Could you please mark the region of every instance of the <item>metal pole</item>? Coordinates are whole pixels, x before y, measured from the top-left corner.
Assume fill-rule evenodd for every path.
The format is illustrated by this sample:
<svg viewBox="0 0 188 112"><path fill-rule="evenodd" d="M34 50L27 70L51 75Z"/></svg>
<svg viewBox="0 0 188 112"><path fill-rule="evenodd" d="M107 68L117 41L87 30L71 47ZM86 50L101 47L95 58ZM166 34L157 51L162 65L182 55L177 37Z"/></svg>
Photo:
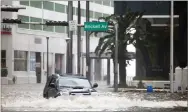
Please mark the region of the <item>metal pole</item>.
<svg viewBox="0 0 188 112"><path fill-rule="evenodd" d="M2 43L1 41L2 41L0 36L0 51L3 49L1 49ZM1 62L1 51L0 53L0 64ZM2 75L0 71L0 77ZM0 70L1 68L1 63L0 65ZM0 96L1 94L1 89L0 91ZM1 20L2 16L0 19L1 22L2 18ZM1 85L1 81L0 79L0 83ZM2 25L1 23L0 26ZM0 3L1 5L1 1ZM1 104L1 100L0 102ZM1 28L2 28L2 27L1 26Z"/></svg>
<svg viewBox="0 0 188 112"><path fill-rule="evenodd" d="M107 59L107 85L110 85L110 59Z"/></svg>
<svg viewBox="0 0 188 112"><path fill-rule="evenodd" d="M174 82L173 78L174 79L173 77L175 76L173 76L174 74L174 70L172 69L174 69L174 65L172 64L174 64L173 60L174 62L173 58L174 60L173 54L174 56L174 47L173 49L174 45L174 42L173 44L174 38L174 34L173 36L174 30L174 4L173 0L171 2L171 16L170 17L171 21L169 22L171 22L170 33L170 89L171 93L174 93L174 84L173 86Z"/></svg>
<svg viewBox="0 0 188 112"><path fill-rule="evenodd" d="M48 80L49 72L49 37L46 37L47 43L47 78Z"/></svg>
<svg viewBox="0 0 188 112"><path fill-rule="evenodd" d="M90 71L90 56L89 58L90 50L90 42L89 33L90 32L86 31L86 78L87 76L88 80L91 80ZM89 1L86 1L86 22L89 22Z"/></svg>
<svg viewBox="0 0 188 112"><path fill-rule="evenodd" d="M72 51L73 47L73 33L71 30L70 32L68 27L68 37L70 38L70 39L67 45L68 50L67 48L68 52L67 50L67 73L72 73L72 69L73 61L72 63L73 57ZM68 1L68 14L67 18L68 16L67 20L69 21L73 20L73 2L72 1Z"/></svg>
<svg viewBox="0 0 188 112"><path fill-rule="evenodd" d="M78 26L77 31L77 73L80 74L81 60L81 28L82 27ZM81 14L80 1L78 1L78 17L77 15L78 19L78 24L81 24Z"/></svg>
<svg viewBox="0 0 188 112"><path fill-rule="evenodd" d="M188 72L187 74L187 112L188 112ZM187 34L187 68L188 66L188 32ZM188 31L188 11L187 13L187 33ZM187 3L187 7L186 7L188 10L188 0Z"/></svg>
<svg viewBox="0 0 188 112"><path fill-rule="evenodd" d="M115 26L115 35L116 33L115 40L115 58L114 62L115 60L114 69L114 91L117 92L118 92L118 26L119 28L118 23L116 23Z"/></svg>

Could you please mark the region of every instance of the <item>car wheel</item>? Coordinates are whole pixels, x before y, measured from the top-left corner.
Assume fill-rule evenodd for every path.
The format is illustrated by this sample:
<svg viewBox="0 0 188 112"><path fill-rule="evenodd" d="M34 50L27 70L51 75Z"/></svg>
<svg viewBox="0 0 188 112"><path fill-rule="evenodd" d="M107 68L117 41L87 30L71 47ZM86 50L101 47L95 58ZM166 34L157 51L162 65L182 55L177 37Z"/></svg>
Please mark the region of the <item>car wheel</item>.
<svg viewBox="0 0 188 112"><path fill-rule="evenodd" d="M48 99L49 99L49 98L48 94L45 94L45 98Z"/></svg>

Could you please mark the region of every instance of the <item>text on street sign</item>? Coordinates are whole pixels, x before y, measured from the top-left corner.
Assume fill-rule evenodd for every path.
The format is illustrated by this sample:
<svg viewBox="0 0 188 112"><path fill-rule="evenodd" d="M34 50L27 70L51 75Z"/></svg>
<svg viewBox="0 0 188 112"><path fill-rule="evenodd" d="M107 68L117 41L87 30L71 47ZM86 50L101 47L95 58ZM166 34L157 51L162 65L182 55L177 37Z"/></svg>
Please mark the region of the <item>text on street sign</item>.
<svg viewBox="0 0 188 112"><path fill-rule="evenodd" d="M84 31L107 31L108 29L108 23L106 22L85 22L84 25Z"/></svg>

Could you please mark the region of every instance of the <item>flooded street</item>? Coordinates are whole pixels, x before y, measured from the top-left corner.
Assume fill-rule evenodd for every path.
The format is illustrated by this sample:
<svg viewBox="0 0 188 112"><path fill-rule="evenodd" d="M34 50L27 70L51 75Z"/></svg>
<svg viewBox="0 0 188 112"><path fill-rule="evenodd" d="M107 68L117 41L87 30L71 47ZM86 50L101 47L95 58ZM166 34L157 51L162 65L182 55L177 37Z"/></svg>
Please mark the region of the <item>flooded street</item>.
<svg viewBox="0 0 188 112"><path fill-rule="evenodd" d="M90 96L69 96L67 95L58 97L58 98L45 99L42 97L42 93L44 85L42 84L27 84L25 85L7 85L2 86L2 104L3 110L29 111L33 110L34 111L71 111L75 110L82 111L116 111L127 110L148 109L153 108L158 109L162 108L161 109L177 107L185 107L187 106L187 102L185 98L182 98L178 96L173 95L169 93L146 93L130 92L122 93L124 92L116 93L111 92L110 93L111 89L106 89L106 92L104 88L105 87L98 88L98 93Z"/></svg>

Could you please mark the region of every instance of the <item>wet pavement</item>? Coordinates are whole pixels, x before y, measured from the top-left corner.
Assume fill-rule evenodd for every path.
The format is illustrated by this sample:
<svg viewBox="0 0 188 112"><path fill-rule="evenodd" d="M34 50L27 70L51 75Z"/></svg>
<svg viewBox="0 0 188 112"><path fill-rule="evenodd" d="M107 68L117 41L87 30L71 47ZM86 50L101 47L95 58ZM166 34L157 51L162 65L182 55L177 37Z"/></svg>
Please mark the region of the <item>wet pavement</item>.
<svg viewBox="0 0 188 112"><path fill-rule="evenodd" d="M186 95L166 93L156 93L134 92L122 92L116 93L112 92L114 88L108 88L103 84L99 84L98 93L90 96L61 96L57 98L52 98L48 100L43 98L42 95L44 84L37 84L7 85L3 85L2 88L2 97L1 95L2 100L1 105L3 109L3 110L14 111L67 111L71 111L75 110L82 111L141 111L145 112L154 111L169 111L167 112L175 111L186 110L187 104L186 97L187 99Z"/></svg>

